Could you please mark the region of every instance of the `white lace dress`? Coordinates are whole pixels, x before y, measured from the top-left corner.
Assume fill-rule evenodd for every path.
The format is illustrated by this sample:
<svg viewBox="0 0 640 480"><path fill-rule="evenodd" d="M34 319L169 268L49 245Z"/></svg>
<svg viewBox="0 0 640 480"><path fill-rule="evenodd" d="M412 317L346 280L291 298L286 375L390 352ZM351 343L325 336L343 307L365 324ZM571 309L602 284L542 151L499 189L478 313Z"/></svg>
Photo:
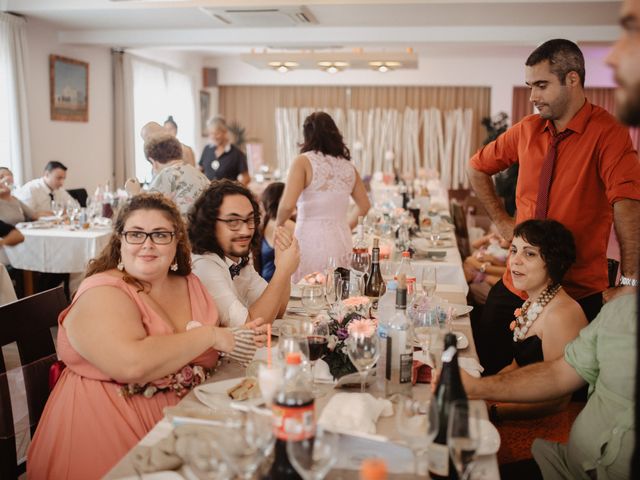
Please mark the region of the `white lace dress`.
<svg viewBox="0 0 640 480"><path fill-rule="evenodd" d="M335 258L340 266L348 266L352 245L352 240L347 218L349 199L354 187L356 176L355 169L352 163L344 159L325 155L318 152L307 152L303 154L309 159L312 169L312 180L309 186L303 190L297 202L297 217L295 234L299 241L301 253L301 260L299 266L292 279L295 283L305 275L315 271L325 271L329 257Z"/></svg>

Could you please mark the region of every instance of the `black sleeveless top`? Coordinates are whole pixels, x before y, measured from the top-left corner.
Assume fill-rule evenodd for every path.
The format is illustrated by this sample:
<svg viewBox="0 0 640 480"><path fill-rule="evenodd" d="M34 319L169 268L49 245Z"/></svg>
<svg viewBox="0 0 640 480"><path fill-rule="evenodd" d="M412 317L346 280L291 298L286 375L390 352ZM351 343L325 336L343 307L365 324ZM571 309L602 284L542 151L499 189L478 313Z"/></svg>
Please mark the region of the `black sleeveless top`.
<svg viewBox="0 0 640 480"><path fill-rule="evenodd" d="M533 335L521 341L513 342L513 352L514 358L519 367L522 367L529 364L544 361L541 339L537 335Z"/></svg>

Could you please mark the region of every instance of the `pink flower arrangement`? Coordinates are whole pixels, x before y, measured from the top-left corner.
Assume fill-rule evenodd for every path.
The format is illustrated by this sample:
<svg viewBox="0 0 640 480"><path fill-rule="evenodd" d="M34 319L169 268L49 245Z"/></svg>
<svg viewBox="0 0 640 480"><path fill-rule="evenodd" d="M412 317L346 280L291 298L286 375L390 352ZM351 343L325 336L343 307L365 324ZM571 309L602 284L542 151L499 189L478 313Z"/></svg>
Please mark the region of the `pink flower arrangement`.
<svg viewBox="0 0 640 480"><path fill-rule="evenodd" d="M213 369L206 369L199 365L186 365L178 372L164 377L155 381L144 384L129 384L121 386L119 392L123 397L130 397L134 395L141 394L148 398L150 398L158 392L167 391L174 391L179 398L181 398L198 385L202 383L213 373Z"/></svg>
<svg viewBox="0 0 640 480"><path fill-rule="evenodd" d="M345 316L351 313L357 313L368 318L369 314L370 304L370 299L365 296L358 296L356 297L350 297L346 299L342 300L342 305L343 315Z"/></svg>
<svg viewBox="0 0 640 480"><path fill-rule="evenodd" d="M350 336L355 336L370 337L375 334L376 330L376 323L374 320L366 318L359 319L355 319L349 323L347 328Z"/></svg>

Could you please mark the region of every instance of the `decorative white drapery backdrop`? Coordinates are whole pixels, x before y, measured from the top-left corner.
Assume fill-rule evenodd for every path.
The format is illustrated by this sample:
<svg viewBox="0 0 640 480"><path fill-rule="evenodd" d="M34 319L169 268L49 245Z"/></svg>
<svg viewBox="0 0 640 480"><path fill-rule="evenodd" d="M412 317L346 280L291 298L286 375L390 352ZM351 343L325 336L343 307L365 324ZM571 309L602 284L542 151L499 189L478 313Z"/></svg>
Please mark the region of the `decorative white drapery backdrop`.
<svg viewBox="0 0 640 480"><path fill-rule="evenodd" d="M394 166L401 172L417 172L424 168L438 171L446 188L467 188L466 166L471 154L471 139L473 120L473 109L456 109L443 112L435 108L426 109L421 112L417 109L407 108L403 111L379 108L364 110L346 109L346 115L342 109L288 108L275 108L276 143L278 167L282 173L286 173L293 159L298 155L303 136L302 127L305 118L312 112L321 110L330 114L343 134L345 142L351 152L353 161L362 176L369 175L376 171L391 171ZM423 145L420 149L420 137Z"/></svg>
<svg viewBox="0 0 640 480"><path fill-rule="evenodd" d="M0 105L5 107L0 109L0 152L3 164L12 170L16 184L20 185L32 177L31 158L29 136L28 113L26 89L26 74L25 63L27 56L27 46L25 30L26 19L7 13L0 12Z"/></svg>

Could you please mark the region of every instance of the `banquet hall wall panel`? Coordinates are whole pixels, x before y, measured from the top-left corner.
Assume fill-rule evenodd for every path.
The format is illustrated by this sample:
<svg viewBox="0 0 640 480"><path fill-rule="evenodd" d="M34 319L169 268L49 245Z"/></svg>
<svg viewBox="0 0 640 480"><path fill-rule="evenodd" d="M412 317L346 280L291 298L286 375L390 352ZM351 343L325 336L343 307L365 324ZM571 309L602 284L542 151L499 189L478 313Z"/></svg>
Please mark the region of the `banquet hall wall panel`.
<svg viewBox="0 0 640 480"><path fill-rule="evenodd" d="M220 113L229 121L236 121L246 128L247 139L263 143L265 163L273 166L277 165L276 144L275 109L279 107L308 107L320 109L329 108L365 110L377 108L395 109L401 112L406 108L412 108L420 110L432 107L437 108L443 112L459 108L472 108L474 116L474 125L471 137L471 149L475 150L486 136L479 119L490 114L491 89L487 87L389 86L372 87L356 86L221 86L219 90Z"/></svg>

